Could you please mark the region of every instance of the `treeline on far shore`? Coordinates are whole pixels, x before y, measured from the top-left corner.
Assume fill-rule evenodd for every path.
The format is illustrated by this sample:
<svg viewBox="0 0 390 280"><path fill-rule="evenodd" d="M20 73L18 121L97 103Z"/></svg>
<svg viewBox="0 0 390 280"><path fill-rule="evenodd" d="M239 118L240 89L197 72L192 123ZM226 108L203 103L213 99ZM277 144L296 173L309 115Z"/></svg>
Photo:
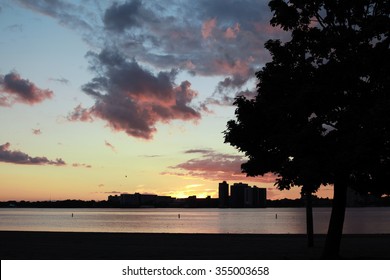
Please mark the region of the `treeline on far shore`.
<svg viewBox="0 0 390 280"><path fill-rule="evenodd" d="M102 201L88 200L90 201L66 199L68 200L48 201L6 201L0 202L0 208L124 208L118 203L107 201ZM278 200L267 200L267 207L273 208L274 207L304 207L306 202L302 199L282 199ZM390 196L379 198L374 202L357 205L353 205L356 207L390 207ZM326 198L315 198L313 201L313 207L331 207L332 199ZM157 206L153 205L142 205L141 207L172 208L172 205L168 206L161 205ZM217 208L215 207L176 207L179 208Z"/></svg>

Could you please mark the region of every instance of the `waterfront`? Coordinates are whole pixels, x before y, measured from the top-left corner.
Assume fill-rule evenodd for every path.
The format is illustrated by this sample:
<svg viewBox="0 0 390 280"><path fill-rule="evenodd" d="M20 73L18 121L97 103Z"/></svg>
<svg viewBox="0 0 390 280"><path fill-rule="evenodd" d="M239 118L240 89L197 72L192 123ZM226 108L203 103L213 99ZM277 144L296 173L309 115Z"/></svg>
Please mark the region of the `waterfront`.
<svg viewBox="0 0 390 280"><path fill-rule="evenodd" d="M28 208L1 208L0 213L0 230L15 231L90 232L117 232L140 233L194 233L261 234L302 234L306 233L305 208L273 208L251 209L146 209L82 209L78 208L70 209ZM345 234L390 234L390 208L369 207L365 208L347 208L344 229ZM327 231L331 208L314 208L314 230L316 234L323 234Z"/></svg>

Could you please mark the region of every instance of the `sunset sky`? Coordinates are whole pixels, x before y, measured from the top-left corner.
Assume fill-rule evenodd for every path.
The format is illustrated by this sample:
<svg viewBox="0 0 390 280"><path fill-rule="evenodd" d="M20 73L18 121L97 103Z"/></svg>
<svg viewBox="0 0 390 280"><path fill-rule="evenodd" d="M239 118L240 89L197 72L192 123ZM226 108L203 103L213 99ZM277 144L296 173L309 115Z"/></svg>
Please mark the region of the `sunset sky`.
<svg viewBox="0 0 390 280"><path fill-rule="evenodd" d="M268 25L271 15L266 1L256 0L237 1L227 0L102 1L84 0L76 1L2 0L0 7L0 200L60 200L65 199L102 200L111 194L140 192L185 197L192 195L217 197L218 182L225 180L230 184L240 182L268 188L268 198L299 197L299 188L286 192L275 190L273 176L249 178L240 172L240 164L245 162L245 157L228 144L224 144L223 135L228 120L234 118L233 100L236 95L254 96L256 81L254 75L270 58L263 46L265 41L271 38L287 38L287 34ZM331 197L330 188L325 188L321 195Z"/></svg>

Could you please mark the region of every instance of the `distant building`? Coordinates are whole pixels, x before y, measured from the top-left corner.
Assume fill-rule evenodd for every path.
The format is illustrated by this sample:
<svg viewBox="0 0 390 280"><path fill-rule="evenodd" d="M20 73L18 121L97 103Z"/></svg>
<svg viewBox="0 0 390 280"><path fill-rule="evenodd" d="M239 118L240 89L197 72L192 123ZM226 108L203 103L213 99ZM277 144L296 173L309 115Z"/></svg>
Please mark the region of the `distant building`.
<svg viewBox="0 0 390 280"><path fill-rule="evenodd" d="M255 187L257 186L252 187L247 184L243 183L235 183L230 186L230 201L227 190L229 186L226 181L219 183L219 207L227 207L228 204L232 208L253 208L266 207L266 201L267 197L266 192L266 188L261 188Z"/></svg>
<svg viewBox="0 0 390 280"><path fill-rule="evenodd" d="M134 194L121 194L120 197L120 206L123 207L167 207L172 206L175 202L176 199L169 196L160 196L152 194L142 194L136 193Z"/></svg>
<svg viewBox="0 0 390 280"><path fill-rule="evenodd" d="M145 206L150 206L154 205L156 201L158 196L157 195L145 194L141 194L140 197L140 205Z"/></svg>
<svg viewBox="0 0 390 280"><path fill-rule="evenodd" d="M250 208L254 206L254 193L253 189L249 186L245 186L244 191L244 207L246 207Z"/></svg>
<svg viewBox="0 0 390 280"><path fill-rule="evenodd" d="M121 194L120 197L120 203L121 207L139 207L141 204L141 195L138 193L134 193L136 194Z"/></svg>
<svg viewBox="0 0 390 280"><path fill-rule="evenodd" d="M155 200L155 206L158 207L168 207L173 206L176 199L170 196L157 196Z"/></svg>
<svg viewBox="0 0 390 280"><path fill-rule="evenodd" d="M192 195L194 196L189 196L186 200L186 206L191 208L195 208L197 204L197 199L196 195Z"/></svg>
<svg viewBox="0 0 390 280"><path fill-rule="evenodd" d="M221 208L225 208L229 207L229 186L227 182L225 181L221 182L223 183L219 183L219 202L218 206Z"/></svg>
<svg viewBox="0 0 390 280"><path fill-rule="evenodd" d="M231 200L231 205L229 205L233 208L244 208L245 206L245 191L249 186L246 184L239 182L241 183L236 183L232 185L231 184L230 191L231 197L230 202Z"/></svg>
<svg viewBox="0 0 390 280"><path fill-rule="evenodd" d="M117 204L117 203L119 204L121 200L121 197L117 195L109 195L108 198L108 202Z"/></svg>
<svg viewBox="0 0 390 280"><path fill-rule="evenodd" d="M253 192L253 207L260 208L262 208L266 207L267 195L266 191L268 190L265 188L259 188L255 186L252 188Z"/></svg>

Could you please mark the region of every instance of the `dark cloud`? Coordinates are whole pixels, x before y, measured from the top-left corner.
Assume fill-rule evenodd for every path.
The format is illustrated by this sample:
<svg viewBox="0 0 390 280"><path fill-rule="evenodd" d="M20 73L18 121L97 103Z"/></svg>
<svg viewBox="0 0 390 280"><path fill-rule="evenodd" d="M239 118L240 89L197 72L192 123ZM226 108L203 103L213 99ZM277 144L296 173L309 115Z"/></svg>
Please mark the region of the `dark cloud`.
<svg viewBox="0 0 390 280"><path fill-rule="evenodd" d="M0 146L0 162L13 163L13 164L36 165L48 165L63 166L67 164L60 158L59 158L55 160L50 160L45 157L32 157L27 154L20 151L13 151L9 150L10 146L10 142L9 144L8 142Z"/></svg>
<svg viewBox="0 0 390 280"><path fill-rule="evenodd" d="M174 80L177 74L175 70L168 72L161 71L155 75L141 67L135 60L129 60L115 50L106 49L98 54L92 52L87 55L91 58L91 69L99 75L83 86L83 91L95 99L95 105L88 109L79 106L68 116L68 120L90 120L96 117L107 121L110 127L115 130L124 131L129 135L140 138L151 139L156 130L155 126L156 122L168 122L175 119L188 120L196 120L200 118L200 113L195 109L190 107L190 103L197 94L192 90L188 81L184 81L179 85L175 85Z"/></svg>
<svg viewBox="0 0 390 280"><path fill-rule="evenodd" d="M257 93L256 90L251 90L245 89L247 90L243 90L237 91L232 94L228 92L219 92L217 91L213 96L206 99L203 107L206 112L208 109L208 105L230 106L232 106L234 102L236 97L240 96L244 96L248 99L254 99Z"/></svg>
<svg viewBox="0 0 390 280"><path fill-rule="evenodd" d="M121 32L122 31L127 28L137 27L141 26L142 22L144 19L142 13L142 2L138 0L128 1L122 4L114 3L106 10L104 16L103 20L104 24L107 29Z"/></svg>
<svg viewBox="0 0 390 280"><path fill-rule="evenodd" d="M244 1L221 1L191 1L184 3L180 1L168 1L166 8L158 4L151 4L147 1L128 1L120 5L116 3L109 7L105 13L104 22L107 29L123 33L123 37L114 37L119 42L127 41L131 38L132 45L121 44L130 56L136 56L147 62L159 67L180 67L195 74L204 75L216 75L241 76L242 83L249 78L268 55L264 51L262 46L269 37L271 30L261 28L270 18L270 12L266 2L254 0ZM132 32L133 26L138 28ZM159 10L158 14L153 11Z"/></svg>
<svg viewBox="0 0 390 280"><path fill-rule="evenodd" d="M244 90L237 92L237 96L243 96L247 98L248 99L254 99L257 93L255 89L251 90L245 89L247 90Z"/></svg>
<svg viewBox="0 0 390 280"><path fill-rule="evenodd" d="M236 89L242 87L247 81L247 79L242 77L238 75L239 76L227 77L222 81L218 83L219 90L222 91L223 91L224 88L231 88Z"/></svg>
<svg viewBox="0 0 390 280"><path fill-rule="evenodd" d="M53 97L53 93L51 90L38 88L35 84L26 79L22 79L19 74L12 72L5 75L0 75L0 106L9 106L16 102L24 103L32 105L44 101L45 99L49 99Z"/></svg>
<svg viewBox="0 0 390 280"><path fill-rule="evenodd" d="M241 95L245 95L243 94L249 90L243 91L242 88L249 83L248 81L255 83L251 77L243 77L240 75L235 75L231 77L226 77L224 80L219 82L215 90L213 97L207 101L209 104L226 105L230 106L233 104L235 97Z"/></svg>
<svg viewBox="0 0 390 280"><path fill-rule="evenodd" d="M213 18L215 17L224 22L229 23L233 22L238 22L241 24L250 24L250 22L257 21L269 20L269 14L268 1L250 0L242 0L238 1L234 0L215 0L211 1L207 0L197 0L199 1L194 1L198 8L198 13L203 17Z"/></svg>
<svg viewBox="0 0 390 280"><path fill-rule="evenodd" d="M231 75L250 67L264 63L264 58L269 56L263 51L263 45L266 40L273 36L276 29L269 26L271 14L266 1L252 0L237 1L233 0L209 0L191 1L167 0L162 3L158 1L144 1L136 0L110 3L105 7L97 2L93 5L88 5L87 1L74 4L59 0L54 1L36 0L17 0L25 7L55 18L61 23L78 30L81 28L87 37L94 36L100 38L94 41L100 49L108 43L114 44L130 57L136 57L155 66L170 68L179 66L184 69L202 75ZM232 57L235 65L227 69L225 65L232 64ZM102 28L108 32L102 33Z"/></svg>

